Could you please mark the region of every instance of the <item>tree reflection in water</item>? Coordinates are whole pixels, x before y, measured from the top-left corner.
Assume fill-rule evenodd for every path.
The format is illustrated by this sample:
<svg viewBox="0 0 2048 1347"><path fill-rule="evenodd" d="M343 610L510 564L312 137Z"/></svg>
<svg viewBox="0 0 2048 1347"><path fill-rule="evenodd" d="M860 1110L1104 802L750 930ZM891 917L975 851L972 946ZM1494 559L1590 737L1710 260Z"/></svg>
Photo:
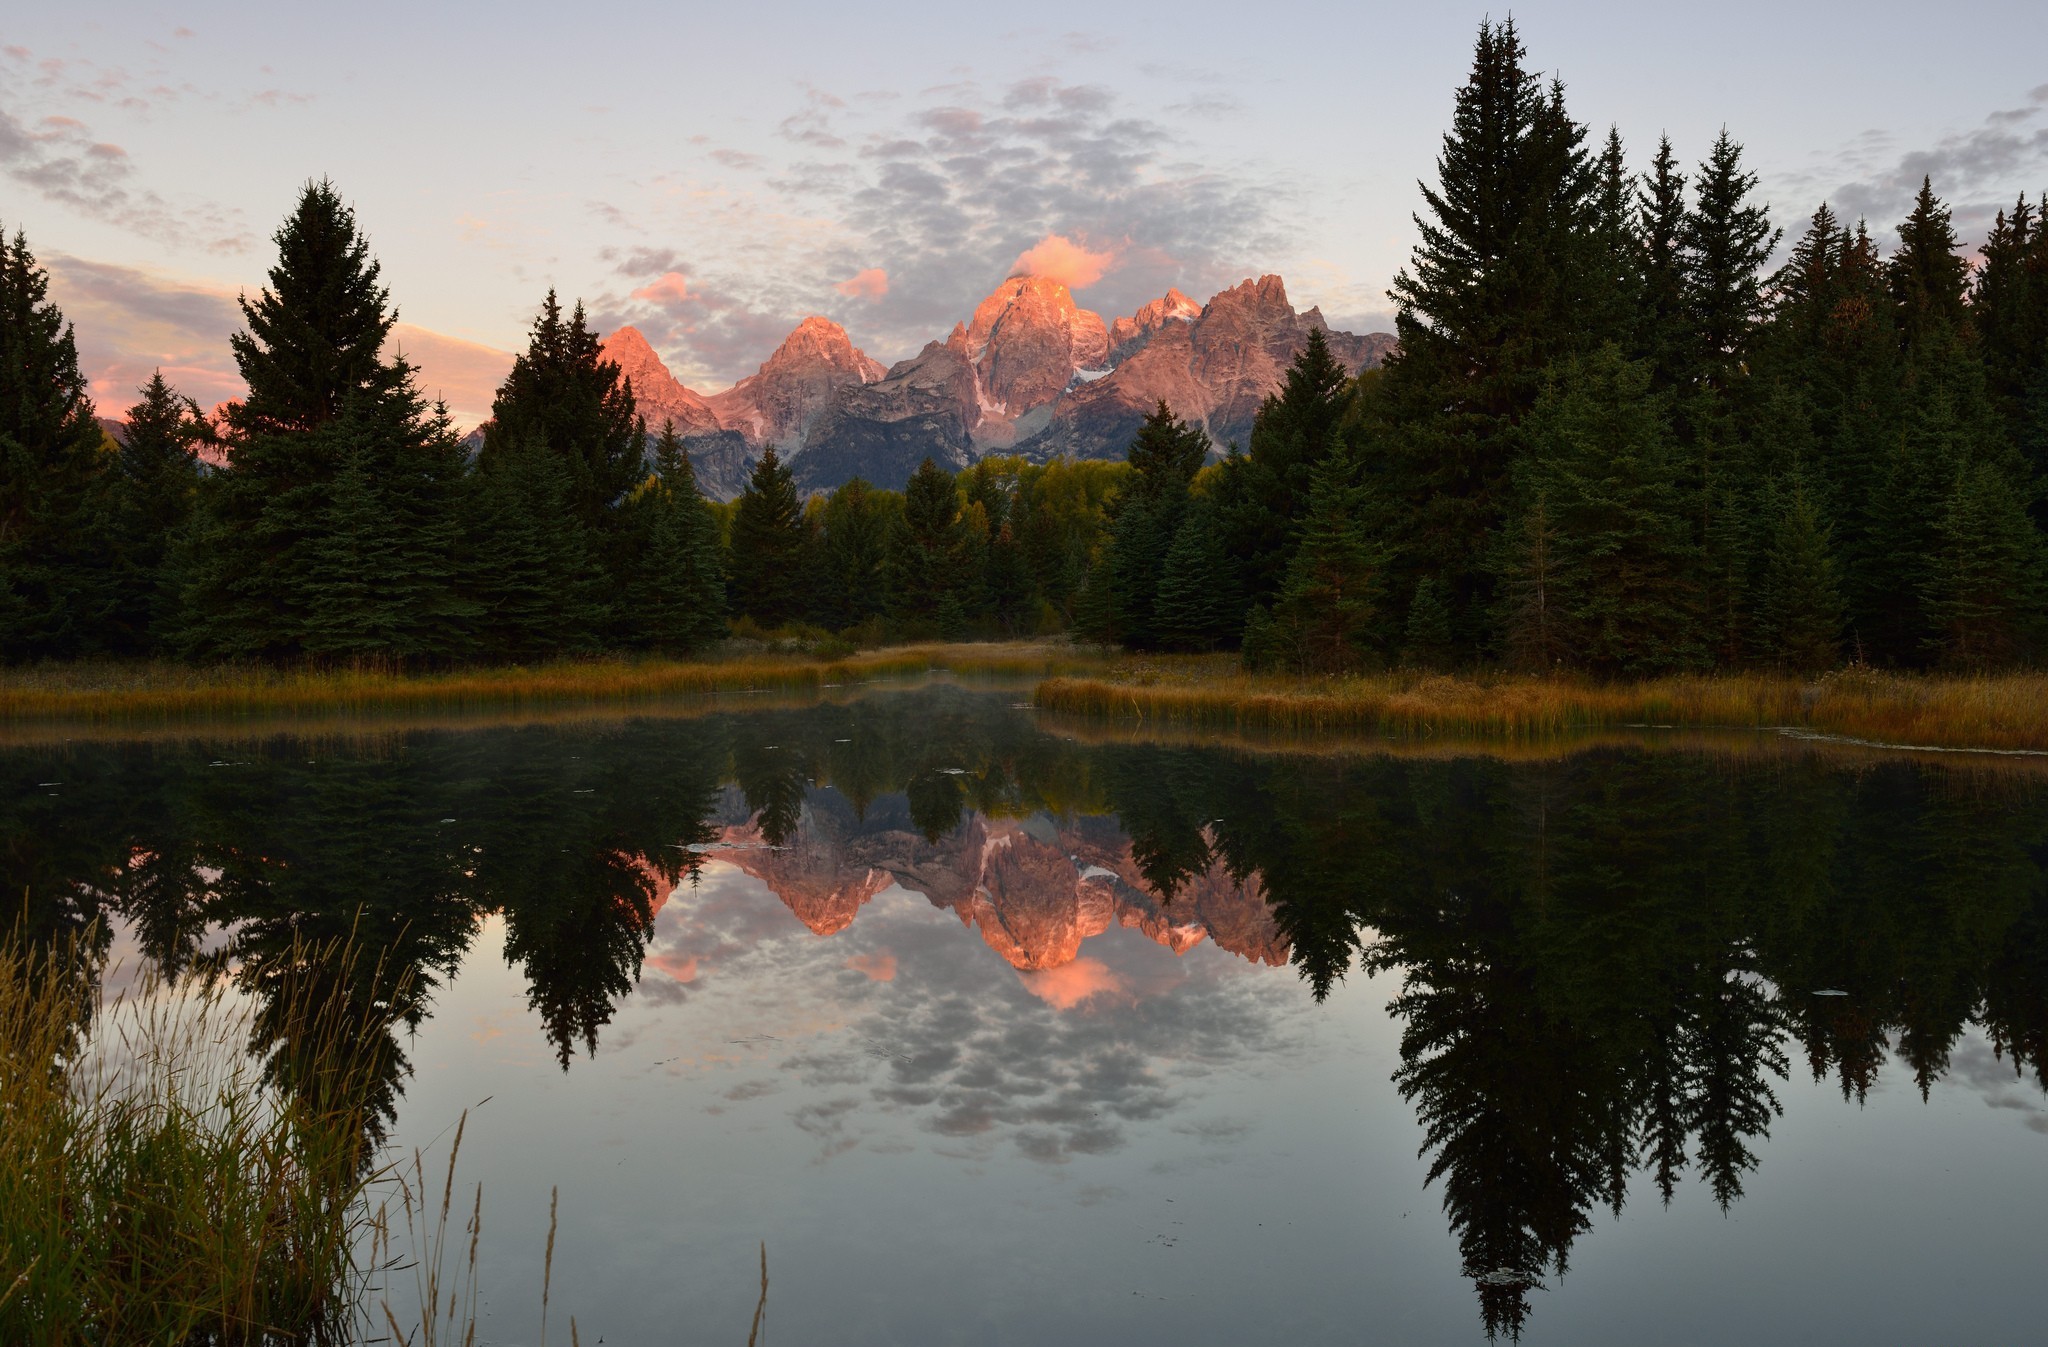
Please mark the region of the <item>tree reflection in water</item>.
<svg viewBox="0 0 2048 1347"><path fill-rule="evenodd" d="M1756 1167L1793 1054L1859 1101L1894 1054L1925 1094L1973 1024L2012 1067L2048 1089L2048 789L2032 774L1911 762L1598 748L1546 761L1267 754L1217 748L1074 744L994 698L941 690L809 708L583 727L400 733L361 741L80 745L0 753L0 881L28 898L31 936L55 940L118 916L166 972L225 967L259 1000L256 1049L286 1088L314 1089L297 1029L276 1011L306 986L378 1023L369 1143L381 1139L410 1068L398 1041L463 959L483 914L503 915L506 949L565 1071L579 1042L588 1054L638 977L658 906L738 813L773 848L792 845L827 787L840 802L814 825L861 829L879 800L936 848L976 817L1059 820L1063 838L1117 837L1156 903L1216 873L1263 894L1295 965L1319 1000L1355 966L1398 976L1402 1059L1393 1081L1421 1120L1428 1163L1490 1334L1519 1335L1533 1288L1564 1272L1597 1207L1620 1213L1631 1181L1644 1175L1668 1204L1688 1170L1727 1208ZM341 965L302 958L310 944L348 939L379 956Z"/></svg>

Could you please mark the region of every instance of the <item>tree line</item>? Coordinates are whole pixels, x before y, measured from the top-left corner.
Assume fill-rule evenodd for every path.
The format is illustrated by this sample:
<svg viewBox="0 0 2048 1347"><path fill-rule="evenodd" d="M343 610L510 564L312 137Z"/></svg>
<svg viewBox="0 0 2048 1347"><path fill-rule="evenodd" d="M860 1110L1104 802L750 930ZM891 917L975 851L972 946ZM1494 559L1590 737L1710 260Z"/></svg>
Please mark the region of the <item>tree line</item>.
<svg viewBox="0 0 2048 1347"><path fill-rule="evenodd" d="M1098 544L1123 465L984 461L957 478L927 463L900 494L853 481L826 498L800 501L788 469L771 448L733 506L707 501L672 425L651 433L627 379L606 359L579 303L566 312L550 290L472 451L390 339L397 315L353 212L326 181L309 184L275 237L279 257L230 342L248 394L213 418L155 374L112 436L100 424L66 323L22 234L0 244L0 628L0 654L9 660L142 655L272 662L442 664L469 660L526 661L610 650L696 651L729 635L731 617L772 629L799 623L881 639L1033 632L1064 626Z"/></svg>
<svg viewBox="0 0 2048 1347"><path fill-rule="evenodd" d="M1949 209L1925 181L1888 257L1863 222L1847 223L1822 204L1786 256L1737 143L1724 131L1691 174L1663 138L1646 172L1630 172L1618 131L1598 143L1568 114L1562 84L1530 72L1514 23L1484 24L1417 224L1421 239L1392 289L1400 346L1381 369L1348 379L1317 332L1260 413L1245 451L1204 468L1199 432L1160 410L1130 452L1137 479L1120 500L1081 620L1098 637L1164 650L1241 645L1248 665L1319 671L1376 665L1561 667L1629 675L1708 666L1820 670L1843 662L1972 668L2037 661L2048 647L2043 481L2048 449L2048 195L2000 213L1973 266L1961 253Z"/></svg>
<svg viewBox="0 0 2048 1347"><path fill-rule="evenodd" d="M1382 368L1350 378L1315 331L1237 449L1215 463L1206 431L1159 406L1119 464L985 460L957 475L926 462L899 493L858 481L806 502L772 447L731 506L705 500L673 428L651 431L581 310L547 297L472 455L389 339L396 315L353 214L327 182L309 184L276 237L279 255L232 348L249 393L216 425L158 376L144 387L117 445L98 425L68 329L21 234L0 249L0 655L13 660L104 654L285 661L522 661L602 650L695 651L729 634L800 625L874 640L1058 632L1148 650L1240 649L1247 666L1314 672L1377 666L1583 668L1609 676L1756 666L1815 672L1843 663L1971 669L2029 663L2048 653L2048 224L2048 194L2000 213L1973 266L1961 253L1950 211L1925 181L1891 252L1822 204L1785 255L1739 145L1724 131L1690 173L1662 138L1646 172L1631 171L1617 130L1596 145L1507 23L1484 23L1417 224L1421 240L1392 287L1400 346Z"/></svg>

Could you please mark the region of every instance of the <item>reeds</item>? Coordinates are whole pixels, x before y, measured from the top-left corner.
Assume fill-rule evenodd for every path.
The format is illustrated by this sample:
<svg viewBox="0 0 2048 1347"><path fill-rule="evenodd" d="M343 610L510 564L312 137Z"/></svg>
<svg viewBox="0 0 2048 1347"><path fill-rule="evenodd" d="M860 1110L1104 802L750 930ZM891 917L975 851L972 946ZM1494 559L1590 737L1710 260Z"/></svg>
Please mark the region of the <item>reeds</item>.
<svg viewBox="0 0 2048 1347"><path fill-rule="evenodd" d="M1681 676L1630 683L1505 675L1449 676L1401 673L1341 678L1254 677L1219 671L1213 663L1165 663L1126 670L1113 677L1054 677L1038 684L1033 701L1042 710L1099 718L1315 736L1461 737L1524 740L1627 727L1718 728L1786 728L1892 747L2048 752L2048 677L2036 672L1949 678L1849 670L1812 680L1763 673Z"/></svg>
<svg viewBox="0 0 2048 1347"><path fill-rule="evenodd" d="M195 980L173 989L151 979L110 1005L98 1003L99 963L76 941L39 952L12 938L0 946L0 1287L0 1341L21 1346L99 1342L188 1344L339 1343L351 1341L358 1304L357 1245L369 1222L361 1117L346 1107L312 1105L272 1090L247 1054L248 1011L229 1002L221 982ZM350 1066L337 1060L333 1074L344 1087Z"/></svg>
<svg viewBox="0 0 2048 1347"><path fill-rule="evenodd" d="M194 667L164 663L57 665L0 674L0 723L60 721L87 724L139 724L281 715L522 708L637 701L735 691L812 691L836 685L943 672L969 677L1037 677L1098 667L1105 661L1056 644L1007 643L912 646L851 654L838 659L769 655L687 661L660 659L601 659L423 673L378 667L280 669L263 666Z"/></svg>

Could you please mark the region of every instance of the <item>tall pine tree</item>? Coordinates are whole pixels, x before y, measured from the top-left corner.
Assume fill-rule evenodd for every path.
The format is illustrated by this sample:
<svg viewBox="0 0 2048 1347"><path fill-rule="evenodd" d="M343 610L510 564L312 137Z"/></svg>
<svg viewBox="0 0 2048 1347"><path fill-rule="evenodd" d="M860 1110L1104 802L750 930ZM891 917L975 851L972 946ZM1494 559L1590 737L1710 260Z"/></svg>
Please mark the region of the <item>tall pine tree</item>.
<svg viewBox="0 0 2048 1347"><path fill-rule="evenodd" d="M802 562L805 546L804 518L792 475L771 445L754 468L733 515L727 573L731 610L771 629L800 616L804 605Z"/></svg>

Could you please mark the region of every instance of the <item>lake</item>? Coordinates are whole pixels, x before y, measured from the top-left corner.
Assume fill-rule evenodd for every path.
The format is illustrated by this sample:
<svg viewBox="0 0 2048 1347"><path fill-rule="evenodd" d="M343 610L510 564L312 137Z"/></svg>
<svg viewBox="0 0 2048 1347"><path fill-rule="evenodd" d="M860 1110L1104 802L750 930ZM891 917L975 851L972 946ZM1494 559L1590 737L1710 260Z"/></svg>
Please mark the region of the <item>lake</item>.
<svg viewBox="0 0 2048 1347"><path fill-rule="evenodd" d="M377 1104L390 1146L440 1159L467 1109L457 1184L482 1184L483 1341L536 1342L550 1195L558 1195L550 1338L619 1344L745 1342L767 1248L766 1341L784 1344L1301 1343L2021 1343L2039 1341L2048 1195L2048 766L2027 758L1889 756L1768 736L1627 736L1555 749L1201 742L1045 719L1015 690L933 682L800 705L739 700L618 717L509 724L359 725L6 747L4 879L42 938L98 920L116 969L228 967L259 1004L288 976L328 977L335 998L365 994L347 974L289 967L294 939L354 935L414 977L411 1014L391 1024Z"/></svg>

